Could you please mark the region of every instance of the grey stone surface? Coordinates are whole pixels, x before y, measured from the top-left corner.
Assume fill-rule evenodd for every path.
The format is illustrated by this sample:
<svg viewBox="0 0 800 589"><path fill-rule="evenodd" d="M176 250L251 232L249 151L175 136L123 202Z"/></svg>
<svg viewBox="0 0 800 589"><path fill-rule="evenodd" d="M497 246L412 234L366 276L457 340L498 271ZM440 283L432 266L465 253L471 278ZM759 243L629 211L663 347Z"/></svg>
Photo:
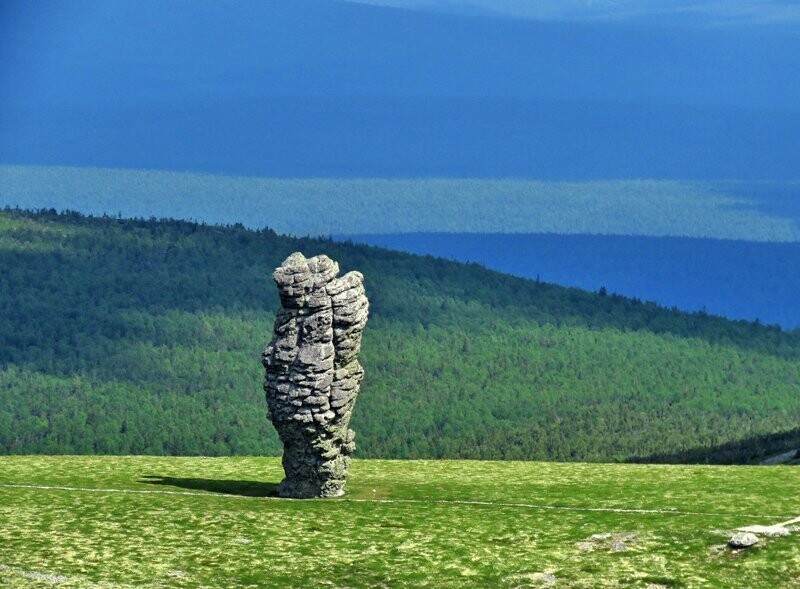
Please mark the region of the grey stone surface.
<svg viewBox="0 0 800 589"><path fill-rule="evenodd" d="M746 532L738 532L729 540L728 545L732 548L738 549L750 547L758 543L759 541L758 537L752 533Z"/></svg>
<svg viewBox="0 0 800 589"><path fill-rule="evenodd" d="M338 496L342 494L351 456L355 448L354 433L348 426L364 372L358 361L362 332L367 322L368 306L361 272L350 272L338 278L338 263L323 255L307 258L297 251L290 256L272 274L280 293L282 308L277 312L273 338L262 353L262 362L266 370L265 389L269 416L284 444L283 465L286 476L279 486L278 493L285 497L305 498Z"/></svg>

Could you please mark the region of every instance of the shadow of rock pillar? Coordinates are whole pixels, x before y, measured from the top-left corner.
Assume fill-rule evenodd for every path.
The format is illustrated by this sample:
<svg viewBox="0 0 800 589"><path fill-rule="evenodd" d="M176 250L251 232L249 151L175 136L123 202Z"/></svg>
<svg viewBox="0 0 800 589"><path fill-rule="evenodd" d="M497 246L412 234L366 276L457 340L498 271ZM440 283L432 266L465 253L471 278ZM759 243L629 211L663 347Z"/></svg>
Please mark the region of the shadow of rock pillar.
<svg viewBox="0 0 800 589"><path fill-rule="evenodd" d="M368 317L368 305L361 273L352 271L337 279L338 263L323 255L307 258L300 253L293 253L273 273L280 295L282 308L277 312L273 338L261 356L266 371L265 388L269 416L284 444L283 465L286 476L277 489L280 496L299 498L342 496L351 456L355 448L354 433L348 426L364 372L358 361L362 333Z"/></svg>

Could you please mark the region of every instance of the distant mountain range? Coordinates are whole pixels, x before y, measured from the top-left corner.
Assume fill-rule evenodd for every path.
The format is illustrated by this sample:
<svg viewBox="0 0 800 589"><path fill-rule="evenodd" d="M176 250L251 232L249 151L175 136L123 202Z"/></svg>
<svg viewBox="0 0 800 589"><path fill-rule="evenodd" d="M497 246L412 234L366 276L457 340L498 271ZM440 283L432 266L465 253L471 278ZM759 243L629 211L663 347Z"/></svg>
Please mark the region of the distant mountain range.
<svg viewBox="0 0 800 589"><path fill-rule="evenodd" d="M706 311L737 319L750 319L794 329L800 327L800 306L796 300L800 288L800 243L757 243L743 241L666 237L536 234L499 234L408 233L347 236L353 241L420 254L430 254L464 262L475 262L506 273L596 291L613 292L691 311Z"/></svg>
<svg viewBox="0 0 800 589"><path fill-rule="evenodd" d="M222 98L123 105L4 106L0 130L0 160L6 163L185 170L242 175L284 177L415 177L526 178L553 180L582 180L627 178L796 180L800 166L800 113L637 103L482 97L304 97Z"/></svg>
<svg viewBox="0 0 800 589"><path fill-rule="evenodd" d="M576 22L619 22L700 28L739 25L759 26L763 25L792 27L800 23L800 7L792 0L778 0L766 2L758 0L729 0L722 2L711 0L597 0L473 0L347 0L353 2L422 11L487 17Z"/></svg>

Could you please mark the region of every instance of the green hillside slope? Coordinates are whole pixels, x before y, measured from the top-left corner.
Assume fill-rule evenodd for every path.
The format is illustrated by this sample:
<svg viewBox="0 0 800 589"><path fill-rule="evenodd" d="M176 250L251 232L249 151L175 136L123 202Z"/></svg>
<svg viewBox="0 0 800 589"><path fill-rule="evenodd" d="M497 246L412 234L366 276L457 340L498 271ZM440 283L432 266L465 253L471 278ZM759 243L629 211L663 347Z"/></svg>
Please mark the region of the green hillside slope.
<svg viewBox="0 0 800 589"><path fill-rule="evenodd" d="M694 587L800 588L800 531L796 498L797 470L792 468L650 465L602 465L517 462L354 460L343 499L302 501L271 497L283 473L277 458L49 457L0 457L0 584L4 587L224 588L237 587L424 587L573 588L624 587L647 589ZM757 546L736 552L725 545L739 527L784 524L785 536L761 536Z"/></svg>
<svg viewBox="0 0 800 589"><path fill-rule="evenodd" d="M794 430L800 423L800 333L699 314L686 314L615 296L605 296L506 276L475 266L326 241L281 237L272 232L171 221L126 220L4 211L0 221L0 453L277 454L281 448L264 415L259 354L270 333L277 297L270 274L289 252L326 253L341 262L342 270L359 269L364 273L373 313L364 338L363 361L367 374L353 420L360 456L589 460L622 460L702 450L702 456L731 442L749 441L720 459L746 460L775 449L758 443L766 435Z"/></svg>

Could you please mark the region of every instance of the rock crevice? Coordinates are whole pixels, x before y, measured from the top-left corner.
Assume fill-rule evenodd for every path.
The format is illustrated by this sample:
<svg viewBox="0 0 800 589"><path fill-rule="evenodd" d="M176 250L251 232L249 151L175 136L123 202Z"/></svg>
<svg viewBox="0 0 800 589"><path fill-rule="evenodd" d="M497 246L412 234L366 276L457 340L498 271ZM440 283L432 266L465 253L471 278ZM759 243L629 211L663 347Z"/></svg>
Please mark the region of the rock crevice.
<svg viewBox="0 0 800 589"><path fill-rule="evenodd" d="M269 416L284 444L283 465L286 476L277 490L281 496L302 498L338 496L342 494L351 455L355 449L354 434L348 427L364 371L358 361L362 333L368 317L368 303L363 285L363 274L352 271L338 278L338 263L323 255L307 258L297 251L291 255L275 270L273 277L279 290L282 307L276 315L273 338L261 356L266 371L265 388Z"/></svg>

